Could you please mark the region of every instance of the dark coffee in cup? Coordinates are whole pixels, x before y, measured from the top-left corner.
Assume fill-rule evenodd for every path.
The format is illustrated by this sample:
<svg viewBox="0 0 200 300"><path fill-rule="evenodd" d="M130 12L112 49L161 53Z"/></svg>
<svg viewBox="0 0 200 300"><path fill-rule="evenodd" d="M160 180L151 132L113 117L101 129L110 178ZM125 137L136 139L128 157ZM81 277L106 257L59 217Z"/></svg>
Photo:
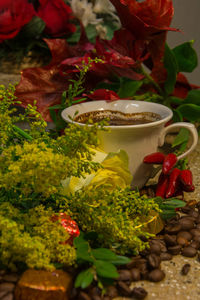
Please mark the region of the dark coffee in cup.
<svg viewBox="0 0 200 300"><path fill-rule="evenodd" d="M158 114L151 112L128 113L124 113L120 111L106 110L99 110L95 111L92 111L80 114L75 117L74 121L81 123L87 123L91 120L94 123L101 122L99 121L105 120L107 121L109 125L113 126L132 125L136 125L149 123L161 120L161 116Z"/></svg>

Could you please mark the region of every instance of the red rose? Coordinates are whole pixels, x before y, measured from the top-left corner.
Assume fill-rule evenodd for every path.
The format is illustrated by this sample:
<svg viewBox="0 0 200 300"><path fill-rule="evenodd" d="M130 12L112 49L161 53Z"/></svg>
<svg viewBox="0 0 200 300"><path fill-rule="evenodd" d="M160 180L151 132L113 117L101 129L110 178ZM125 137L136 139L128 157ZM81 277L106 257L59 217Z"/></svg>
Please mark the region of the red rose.
<svg viewBox="0 0 200 300"><path fill-rule="evenodd" d="M40 5L37 14L46 24L45 32L53 37L58 37L75 31L76 29L75 25L71 24L69 21L73 18L71 15L72 11L70 7L66 4L65 4L63 0L40 0Z"/></svg>
<svg viewBox="0 0 200 300"><path fill-rule="evenodd" d="M28 1L24 0L1 0L0 3L0 42L2 42L7 39L10 39L16 36L24 25L28 23L31 20L35 13L32 4L28 3Z"/></svg>
<svg viewBox="0 0 200 300"><path fill-rule="evenodd" d="M111 0L112 4L114 5L116 9L121 22L123 26L131 31L137 39L148 39L154 34L160 31L172 30L172 28L169 28L174 12L172 0L147 0L140 3L135 0Z"/></svg>

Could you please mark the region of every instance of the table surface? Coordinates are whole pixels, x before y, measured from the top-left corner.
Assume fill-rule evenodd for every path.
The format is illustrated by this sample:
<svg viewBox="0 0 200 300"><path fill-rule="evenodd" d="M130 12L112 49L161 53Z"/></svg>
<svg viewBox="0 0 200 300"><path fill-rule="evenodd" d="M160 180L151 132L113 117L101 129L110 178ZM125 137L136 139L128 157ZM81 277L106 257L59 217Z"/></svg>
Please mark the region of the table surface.
<svg viewBox="0 0 200 300"><path fill-rule="evenodd" d="M166 300L170 299L175 300L200 300L200 262L198 262L196 258L186 258L182 256L178 255L174 256L172 261L168 261L162 262L161 268L165 271L166 275L165 279L158 283L154 283L146 281L141 281L132 283L132 287L143 286L148 292L148 296L144 299L149 300ZM188 157L189 161L189 165L192 171L194 178L194 183L196 188L194 193L188 194L185 196L187 200L196 199L197 201L200 200L200 140L198 145L191 155ZM6 87L10 83L17 83L20 79L20 75L8 74L0 73L0 84L4 84ZM180 273L182 266L187 263L191 264L191 269L187 276L180 275ZM124 300L129 298L115 298L115 300Z"/></svg>

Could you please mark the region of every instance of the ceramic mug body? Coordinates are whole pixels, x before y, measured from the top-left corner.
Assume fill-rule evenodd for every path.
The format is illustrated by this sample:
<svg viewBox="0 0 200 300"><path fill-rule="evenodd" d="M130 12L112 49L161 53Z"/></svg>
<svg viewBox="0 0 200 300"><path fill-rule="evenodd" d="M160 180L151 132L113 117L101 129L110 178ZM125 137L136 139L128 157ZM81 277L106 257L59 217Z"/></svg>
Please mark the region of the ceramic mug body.
<svg viewBox="0 0 200 300"><path fill-rule="evenodd" d="M162 146L166 133L175 128L183 127L188 129L192 136L192 144L189 150L184 153L181 158L190 153L196 145L198 140L198 134L193 124L182 122L165 127L165 125L172 117L172 111L167 107L163 105L155 103L141 101L127 100L120 100L109 102L103 100L99 101L86 102L72 106L62 111L62 118L68 122L72 122L77 110L79 115L87 112L101 110L106 110L119 111L125 113L132 113L151 112L160 115L160 120L149 123L134 125L109 126L109 132L105 131L98 131L98 135L100 142L100 148L106 152L116 152L122 149L126 151L129 157L129 167L130 171L133 176L132 186L141 188L151 176L152 172L152 165L143 164L143 158L149 154L157 151L158 146ZM81 122L77 124L84 126Z"/></svg>

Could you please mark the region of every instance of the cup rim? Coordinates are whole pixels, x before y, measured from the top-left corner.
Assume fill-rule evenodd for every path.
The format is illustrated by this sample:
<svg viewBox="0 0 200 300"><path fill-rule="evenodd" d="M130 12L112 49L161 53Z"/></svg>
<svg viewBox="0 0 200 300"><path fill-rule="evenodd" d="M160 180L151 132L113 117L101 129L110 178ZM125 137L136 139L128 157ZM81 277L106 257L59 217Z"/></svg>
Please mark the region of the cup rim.
<svg viewBox="0 0 200 300"><path fill-rule="evenodd" d="M157 121L155 121L143 124L131 125L106 125L105 128L117 129L138 128L156 127L157 126L167 122L172 118L173 114L172 110L166 106L162 104L152 102L133 100L124 99L120 99L118 100L112 101L112 103L122 101L127 103L140 104L147 104L152 106L159 107L167 113L167 116ZM98 108L89 110L89 108L95 105L96 104L98 104L98 106L111 103L109 100L109 102L105 100L98 100L94 101L91 101L79 103L66 108L61 112L61 116L65 122L66 121L68 123L72 123L77 124L81 126L85 126L85 125L89 126L93 126L93 124L86 124L77 122L69 117L73 117L71 113L71 115L66 113L72 111L73 111L73 116L77 110L76 108L82 106L86 106L87 104L88 110L88 112L96 110L98 110Z"/></svg>

